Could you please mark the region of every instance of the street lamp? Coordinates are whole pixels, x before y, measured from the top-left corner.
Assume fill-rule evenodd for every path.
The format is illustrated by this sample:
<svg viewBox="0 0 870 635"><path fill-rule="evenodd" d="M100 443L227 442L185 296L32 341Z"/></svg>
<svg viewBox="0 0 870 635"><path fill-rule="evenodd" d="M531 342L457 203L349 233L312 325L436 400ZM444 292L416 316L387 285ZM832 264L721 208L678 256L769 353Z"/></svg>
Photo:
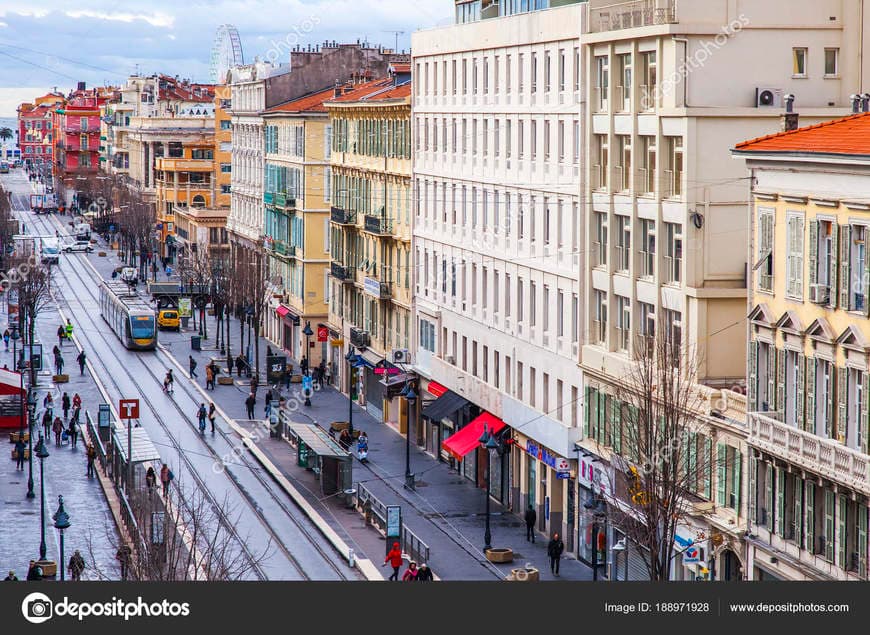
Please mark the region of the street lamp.
<svg viewBox="0 0 870 635"><path fill-rule="evenodd" d="M310 355L310 336L314 334L310 326L310 322L307 322L302 332L305 336L305 346L306 350L304 356L306 360L305 375L306 380L305 399L304 405L310 408L311 404L310 394L311 392L310 369L311 362Z"/></svg>
<svg viewBox="0 0 870 635"><path fill-rule="evenodd" d="M31 386L28 390L27 405L29 418L28 422L29 428L28 440L29 446L29 453L28 457L29 469L28 487L26 497L31 498L35 498L33 475L33 446L32 439L34 424L35 414L37 403L34 390Z"/></svg>
<svg viewBox="0 0 870 635"><path fill-rule="evenodd" d="M58 496L59 505L57 510L53 517L54 521L54 527L59 531L60 537L60 555L59 562L61 581L64 581L64 530L69 528L71 525L69 514L64 510L63 501L63 496Z"/></svg>
<svg viewBox="0 0 870 635"><path fill-rule="evenodd" d="M15 365L16 369L19 373L20 379L20 394L21 400L20 407L20 426L19 439L23 441L23 437L25 426L23 395L24 391L23 386L23 371L18 367L17 350L17 341L19 338L18 325L12 325L12 332L10 336L13 340L14 348L13 358L15 361Z"/></svg>
<svg viewBox="0 0 870 635"><path fill-rule="evenodd" d="M41 517L41 539L39 551L40 555L40 560L45 560L46 556L45 529L45 509L44 486L44 459L48 457L49 453L45 446L42 434L40 432L38 443L36 449L36 455L40 460Z"/></svg>
<svg viewBox="0 0 870 635"><path fill-rule="evenodd" d="M415 489L415 476L410 470L410 447L411 427L417 396L412 384L409 382L401 393L408 403L408 410L406 432L405 482L405 487L412 490Z"/></svg>
<svg viewBox="0 0 870 635"><path fill-rule="evenodd" d="M349 403L348 418L348 429L352 439L353 433L353 412L352 408L353 404L352 396L353 380L353 370L356 359L356 353L353 345L350 345L345 358L348 363L348 399Z"/></svg>
<svg viewBox="0 0 870 635"><path fill-rule="evenodd" d="M602 498L596 496L595 498L584 503L584 507L592 512L593 517L592 534L592 559L593 581L597 581L598 577L598 569L599 565L598 560L599 551L606 553L606 544L605 549L599 550L599 525L602 521L605 523L604 532L604 539L606 543L606 504Z"/></svg>
<svg viewBox="0 0 870 635"><path fill-rule="evenodd" d="M10 336L13 341L13 365L16 370L20 370L19 365L20 367L18 356L17 347L17 343L20 338L20 333L18 324L12 324L12 330Z"/></svg>
<svg viewBox="0 0 870 635"><path fill-rule="evenodd" d="M485 514L484 553L491 548L490 504L491 493L490 488L490 467L491 451L500 449L498 443L485 423L484 431L478 441L486 452L486 462L485 473L486 487Z"/></svg>

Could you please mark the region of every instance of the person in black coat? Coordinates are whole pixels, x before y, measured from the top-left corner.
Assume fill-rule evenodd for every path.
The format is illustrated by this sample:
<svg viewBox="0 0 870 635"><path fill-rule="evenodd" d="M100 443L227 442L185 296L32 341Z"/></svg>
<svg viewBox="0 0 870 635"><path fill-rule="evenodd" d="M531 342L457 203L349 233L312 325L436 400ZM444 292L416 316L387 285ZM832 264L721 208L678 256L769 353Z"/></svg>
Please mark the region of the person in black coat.
<svg viewBox="0 0 870 635"><path fill-rule="evenodd" d="M547 549L548 556L550 560L550 564L552 573L557 576L559 575L559 565L562 554L564 550L564 543L560 538L558 533L554 533L553 538L549 541Z"/></svg>
<svg viewBox="0 0 870 635"><path fill-rule="evenodd" d="M535 526L537 518L537 514L532 505L529 505L525 513L524 517L526 528L526 537L527 541L535 542Z"/></svg>
<svg viewBox="0 0 870 635"><path fill-rule="evenodd" d="M254 412L256 400L255 396L253 392L251 392L245 402L246 407L247 409L248 419L253 420L254 418Z"/></svg>
<svg viewBox="0 0 870 635"><path fill-rule="evenodd" d="M426 563L422 563L418 569L418 572L416 580L419 581L434 581L433 573Z"/></svg>

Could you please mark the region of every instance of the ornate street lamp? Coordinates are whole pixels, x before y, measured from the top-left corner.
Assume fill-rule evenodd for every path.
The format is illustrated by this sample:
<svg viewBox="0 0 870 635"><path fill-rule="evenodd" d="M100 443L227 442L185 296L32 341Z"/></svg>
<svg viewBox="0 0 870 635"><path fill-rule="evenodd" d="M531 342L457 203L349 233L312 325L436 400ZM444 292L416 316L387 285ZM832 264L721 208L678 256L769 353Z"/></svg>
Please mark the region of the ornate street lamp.
<svg viewBox="0 0 870 635"><path fill-rule="evenodd" d="M353 433L353 412L352 408L353 404L352 396L353 382L353 370L356 359L356 353L353 345L349 345L348 353L346 354L345 358L348 363L348 399L349 403L348 420L349 425L348 429L352 439Z"/></svg>
<svg viewBox="0 0 870 635"><path fill-rule="evenodd" d="M606 522L607 514L605 501L601 497L598 496L584 503L584 508L591 511L593 516L592 535L592 559L593 581L597 581L598 577L598 569L599 565L598 560L599 549L598 545L600 525L603 521L605 523L604 532L604 538L606 543ZM604 549L600 550L606 553L606 544Z"/></svg>
<svg viewBox="0 0 870 635"><path fill-rule="evenodd" d="M491 496L490 487L490 464L491 452L499 450L499 444L485 423L483 432L478 441L486 452L485 478L486 482L485 517L484 552L492 548L491 541L490 510L490 500Z"/></svg>
<svg viewBox="0 0 870 635"><path fill-rule="evenodd" d="M405 489L415 490L415 476L410 470L410 444L411 430L416 403L417 395L413 388L413 385L409 382L400 394L405 398L408 404L408 420L406 432L405 483Z"/></svg>
<svg viewBox="0 0 870 635"><path fill-rule="evenodd" d="M34 390L31 386L28 391L27 404L29 418L28 422L29 432L28 438L29 450L28 462L29 464L29 475L27 487L28 487L26 497L31 498L35 498L33 475L33 445L32 440L34 425L35 414L37 403Z"/></svg>
<svg viewBox="0 0 870 635"><path fill-rule="evenodd" d="M45 446L42 434L40 432L38 443L36 449L36 455L40 460L40 469L41 523L41 539L39 551L40 555L40 560L44 561L46 557L45 528L45 508L44 485L44 459L48 457L49 453Z"/></svg>
<svg viewBox="0 0 870 635"><path fill-rule="evenodd" d="M54 527L59 531L60 537L60 558L59 562L61 581L64 581L64 530L68 529L71 525L69 514L65 510L63 504L63 496L58 496L59 505L57 510L53 517L54 521Z"/></svg>

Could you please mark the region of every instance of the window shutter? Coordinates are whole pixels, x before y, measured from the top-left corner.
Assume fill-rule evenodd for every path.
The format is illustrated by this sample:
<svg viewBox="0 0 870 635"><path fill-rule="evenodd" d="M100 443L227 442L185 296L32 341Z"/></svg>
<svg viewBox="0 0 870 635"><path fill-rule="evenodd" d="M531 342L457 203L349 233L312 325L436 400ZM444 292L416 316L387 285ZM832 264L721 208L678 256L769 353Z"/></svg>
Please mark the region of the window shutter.
<svg viewBox="0 0 870 635"><path fill-rule="evenodd" d="M848 569L847 552L847 515L848 509L846 496L840 494L837 498L838 525L837 538L837 543L840 569Z"/></svg>
<svg viewBox="0 0 870 635"><path fill-rule="evenodd" d="M595 434L595 438L598 443L604 443L604 435L606 426L607 400L607 395L603 393L599 393L598 398L598 414L596 419Z"/></svg>
<svg viewBox="0 0 870 635"><path fill-rule="evenodd" d="M825 425L827 438L834 439L834 421L833 417L837 415L837 394L838 392L836 383L840 375L832 363L825 362L829 375L827 400L825 404Z"/></svg>
<svg viewBox="0 0 870 635"><path fill-rule="evenodd" d="M803 483L799 475L794 475L793 484L793 489L794 503L793 510L794 514L793 518L794 532L792 539L800 548L803 544L803 525L802 510L803 488Z"/></svg>
<svg viewBox="0 0 870 635"><path fill-rule="evenodd" d="M723 444L717 442L717 504L721 507L726 507L727 461L727 447Z"/></svg>
<svg viewBox="0 0 870 635"><path fill-rule="evenodd" d="M858 556L858 572L859 576L866 577L868 572L867 571L868 511L866 507L861 506L857 508L857 531L856 540Z"/></svg>
<svg viewBox="0 0 870 635"><path fill-rule="evenodd" d="M768 384L767 397L768 402L767 406L770 411L775 411L777 407L777 349L772 345L767 345L768 352L767 359L768 364L767 373Z"/></svg>
<svg viewBox="0 0 870 635"><path fill-rule="evenodd" d="M862 372L863 384L861 411L860 418L857 426L860 430L861 445L860 450L865 454L870 454L870 443L868 437L870 437L870 391L870 373Z"/></svg>
<svg viewBox="0 0 870 635"><path fill-rule="evenodd" d="M870 227L865 228L865 261L863 275L863 277L864 312L866 316L870 316L870 258L867 251L868 243L868 235L870 235Z"/></svg>
<svg viewBox="0 0 870 635"><path fill-rule="evenodd" d="M629 416L628 421L628 427L631 431L627 438L627 442L629 445L629 453L632 460L637 461L639 460L639 439L640 429L639 412L637 407L633 405L628 405L628 412Z"/></svg>
<svg viewBox="0 0 870 635"><path fill-rule="evenodd" d="M786 351L783 349L774 349L776 354L776 375L777 379L776 402L776 411L785 411L785 365Z"/></svg>
<svg viewBox="0 0 870 635"><path fill-rule="evenodd" d="M840 278L839 282L840 292L840 307L844 310L849 310L850 306L850 258L851 236L851 227L847 225L840 226ZM834 259L837 253L836 245L832 250L833 254L832 259L832 270L835 270ZM831 305L834 305L833 296L831 300ZM833 287L834 278L831 279Z"/></svg>
<svg viewBox="0 0 870 635"><path fill-rule="evenodd" d="M816 360L813 358L806 358L805 406L804 427L804 431L811 432L815 431L815 406L816 372Z"/></svg>
<svg viewBox="0 0 870 635"><path fill-rule="evenodd" d="M785 471L781 468L776 468L776 490L775 527L775 531L779 536L784 537L785 497Z"/></svg>
<svg viewBox="0 0 870 635"><path fill-rule="evenodd" d="M836 308L838 299L837 294L839 288L837 282L838 266L837 266L839 250L838 245L838 236L842 238L843 229L841 226L838 233L838 227L832 224L831 247L831 253L830 260L828 264L828 276L830 287L828 306Z"/></svg>
<svg viewBox="0 0 870 635"><path fill-rule="evenodd" d="M734 459L734 463L732 467L732 492L734 499L734 504L733 509L739 513L740 508L741 492L742 464L742 454L735 450L733 453Z"/></svg>
<svg viewBox="0 0 870 635"><path fill-rule="evenodd" d="M845 443L845 434L847 426L848 400L848 369L842 368L836 368L837 382L837 392L836 396L837 412L837 422L836 437L840 443Z"/></svg>
<svg viewBox="0 0 870 635"><path fill-rule="evenodd" d="M806 520L804 525L805 529L804 533L805 537L805 541L804 548L812 553L815 553L815 490L815 486L812 481L808 480L805 483L805 503L806 511L805 516Z"/></svg>
<svg viewBox="0 0 870 635"><path fill-rule="evenodd" d="M697 470L697 457L696 453L697 447L697 433L692 432L688 433L687 457L687 468L689 476L689 482L688 489L693 492L697 493L700 489L699 484L699 480Z"/></svg>
<svg viewBox="0 0 870 635"><path fill-rule="evenodd" d="M589 438L591 435L591 423L592 413L596 411L596 406L594 406L595 393L596 393L595 389L590 386L586 386L586 395L584 425L584 431L583 429L584 438Z"/></svg>
<svg viewBox="0 0 870 635"><path fill-rule="evenodd" d="M809 251L808 255L809 273L809 285L817 284L818 278L818 243L819 221L813 219L809 224ZM789 239L793 240L790 234Z"/></svg>
<svg viewBox="0 0 870 635"><path fill-rule="evenodd" d="M748 401L750 409L756 411L760 410L757 400L758 355L759 344L756 340L751 340L749 348L749 374Z"/></svg>
<svg viewBox="0 0 870 635"><path fill-rule="evenodd" d="M772 464L766 462L765 466L766 470L766 488L765 504L767 507L767 513L766 524L768 531L773 531L774 527L774 523L773 519L774 515L774 491L774 478L775 470Z"/></svg>
<svg viewBox="0 0 870 635"><path fill-rule="evenodd" d="M796 356L796 379L795 412L795 426L800 427L805 415L805 371L806 359L803 354L798 353Z"/></svg>
<svg viewBox="0 0 870 635"><path fill-rule="evenodd" d="M619 400L613 399L611 402L611 418L610 427L612 448L616 453L621 454L622 450L621 437L622 411L622 404Z"/></svg>
<svg viewBox="0 0 870 635"><path fill-rule="evenodd" d="M712 470L713 466L712 453L712 439L706 436L704 440L703 475L704 480L703 487L703 495L708 500L712 500Z"/></svg>

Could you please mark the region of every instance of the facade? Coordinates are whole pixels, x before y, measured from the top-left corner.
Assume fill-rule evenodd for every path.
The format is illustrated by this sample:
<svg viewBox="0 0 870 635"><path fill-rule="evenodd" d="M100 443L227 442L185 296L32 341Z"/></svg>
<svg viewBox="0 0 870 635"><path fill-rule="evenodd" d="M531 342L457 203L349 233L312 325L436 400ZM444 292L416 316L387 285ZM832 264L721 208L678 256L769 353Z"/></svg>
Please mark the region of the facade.
<svg viewBox="0 0 870 635"><path fill-rule="evenodd" d="M490 463L491 494L506 507L521 514L530 504L537 510L538 530L563 534L567 551L577 551L577 465L574 444L580 437L582 378L578 368L580 339L582 238L581 213L582 86L585 79L580 52L581 4L543 10L537 2L528 13L465 21L465 8L480 3L457 3L457 22L469 22L414 34L412 42L414 77L414 178L416 215L414 229L415 366L425 401L436 400L421 411L426 450L454 464L461 474L481 487L485 486L486 451L475 444L463 454L451 447L450 436L472 427L481 415L492 416L514 443Z"/></svg>
<svg viewBox="0 0 870 635"><path fill-rule="evenodd" d="M28 163L44 163L53 164L53 135L52 131L53 115L52 111L64 103L64 97L59 93L49 93L38 98L32 103L22 103L18 108L18 146L21 152L21 158Z"/></svg>
<svg viewBox="0 0 870 635"><path fill-rule="evenodd" d="M870 261L866 256L867 233L870 228L870 207L866 194L870 180L870 113L862 112L842 119L737 144L734 154L745 161L752 174L749 253L750 271L748 392L751 500L751 536L747 537L749 580L866 580L868 576L868 497L870 493L870 405L870 321Z"/></svg>
<svg viewBox="0 0 870 635"><path fill-rule="evenodd" d="M316 334L318 327L326 326L330 258L329 239L330 235L331 127L324 102L334 97L334 90L330 88L266 110L263 114L265 129L265 248L269 263L268 272L275 292L265 322L265 336L298 361L305 354L313 368L325 357L326 343L302 334L307 323Z"/></svg>
<svg viewBox="0 0 870 635"><path fill-rule="evenodd" d="M848 111L849 93L860 84L862 68L838 52L857 49L861 37L856 15L842 12L840 3L801 2L786 14L766 2L742 2L739 12L727 1L636 2L616 3L592 0L585 5L583 44L586 113L585 180L583 343L580 357L584 374L585 418L581 448L601 458L606 471L616 469L607 459L613 444L608 424L621 407L614 395L621 378L627 375L641 337L650 336L669 342L698 363L699 390L743 391L745 363L746 269L745 245L748 236L740 189L749 174L727 155L735 140L778 130L788 92L794 94L804 118L817 122ZM744 440L713 425L703 442L724 447L728 465L748 460ZM705 496L720 491L720 453L715 451L714 488L698 495L721 508L721 500ZM747 498L734 491L739 501L727 540L736 540ZM734 73L733 69L750 65L762 54L769 62L753 73ZM696 530L710 536L712 520L698 513ZM740 562L742 573L748 575L746 562Z"/></svg>
<svg viewBox="0 0 870 635"><path fill-rule="evenodd" d="M393 363L393 350L410 350L412 321L411 182L411 76L409 64L392 64L389 77L354 85L336 86L334 98L326 102L332 133L331 149L330 232L331 259L328 321L331 338L326 352L338 385L342 386L379 419L405 426L407 409L395 398L402 384L385 385L384 377L396 378L403 375ZM342 342L349 344L347 350L358 354L359 363L355 379L349 379ZM378 374L376 368L395 367L395 374Z"/></svg>
<svg viewBox="0 0 870 635"><path fill-rule="evenodd" d="M231 184L232 178L231 174L232 158L232 117L230 112L231 100L231 89L225 85L217 85L215 89L214 111L215 115L214 150L216 189L215 195L217 208L229 208L231 201Z"/></svg>

